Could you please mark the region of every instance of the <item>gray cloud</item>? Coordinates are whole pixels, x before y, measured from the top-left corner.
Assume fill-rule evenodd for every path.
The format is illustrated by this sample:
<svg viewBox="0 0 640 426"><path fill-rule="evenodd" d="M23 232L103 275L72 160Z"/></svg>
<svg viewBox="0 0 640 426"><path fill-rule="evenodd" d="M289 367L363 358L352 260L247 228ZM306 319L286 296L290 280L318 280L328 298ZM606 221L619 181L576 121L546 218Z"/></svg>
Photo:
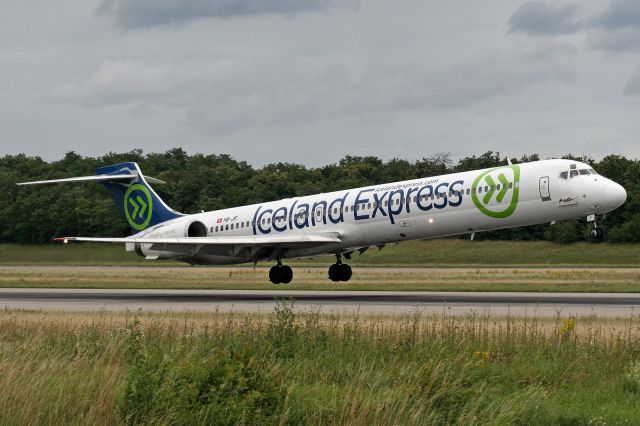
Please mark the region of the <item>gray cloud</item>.
<svg viewBox="0 0 640 426"><path fill-rule="evenodd" d="M626 27L614 31L602 30L593 31L589 36L589 46L594 49L616 52L640 52L640 28Z"/></svg>
<svg viewBox="0 0 640 426"><path fill-rule="evenodd" d="M640 64L630 78L625 87L624 92L627 95L636 96L640 96Z"/></svg>
<svg viewBox="0 0 640 426"><path fill-rule="evenodd" d="M132 29L186 23L200 18L213 17L226 17L271 14L289 15L312 11L326 10L335 4L335 0L104 0L97 9L97 14L112 17L115 26L125 29Z"/></svg>
<svg viewBox="0 0 640 426"><path fill-rule="evenodd" d="M3 130L0 154L22 152L55 160L71 149L88 156L139 148L157 152L180 145L190 152L228 153L256 165L282 160L316 166L333 162L347 154L415 158L445 150L462 157L492 148L510 156L537 151L544 157L579 151L598 157L613 152L639 157L637 108L639 81L636 55L612 54L584 47L585 38L597 33L628 34L626 44L631 43L636 26L613 30L588 22L574 34L531 36L507 36L504 22L525 0L434 2L419 0L368 0L359 7L344 7L346 0L313 3L315 10L295 5L287 12L263 12L231 19L206 18L196 21L191 0L184 1L187 12L169 8L160 0L136 15L143 23L118 24L118 7L134 7L123 0L111 0L101 16L96 15L96 1L29 2L8 0L3 10L10 17L0 28L0 91L5 102L0 103L0 126ZM591 0L580 3L580 16L594 17L608 9L611 0ZM122 28L147 28L142 31L118 31ZM175 20L170 10L183 15ZM200 15L213 16L209 8ZM563 0L562 6L579 0Z"/></svg>
<svg viewBox="0 0 640 426"><path fill-rule="evenodd" d="M592 17L589 21L589 26L591 30L589 37L589 43L592 48L617 52L631 51L636 52L640 51L640 1L636 0L611 0L607 9L603 12Z"/></svg>
<svg viewBox="0 0 640 426"><path fill-rule="evenodd" d="M640 28L640 1L636 0L611 0L608 8L604 12L593 17L591 21L592 24L598 26L611 30L615 30L630 27Z"/></svg>
<svg viewBox="0 0 640 426"><path fill-rule="evenodd" d="M508 22L508 32L521 32L533 35L546 35L565 34L574 32L579 29L581 25L577 16L579 9L578 5L572 4L560 7L549 5L541 1L530 1L525 3L512 14Z"/></svg>
<svg viewBox="0 0 640 426"><path fill-rule="evenodd" d="M179 59L168 61L108 60L99 65L87 79L69 82L57 88L49 97L54 101L98 108L125 108L152 112L159 107L179 110L190 125L205 133L213 134L237 131L247 126L300 125L338 117L365 121L402 111L460 108L521 89L537 81L571 80L574 76L575 48L568 44L549 41L537 43L533 48L518 49L514 52L493 52L434 66L415 59L388 57L354 71L354 64L347 58L340 59L318 57L301 60L296 54L256 55L241 58ZM255 78L256 70L260 70L260 79Z"/></svg>

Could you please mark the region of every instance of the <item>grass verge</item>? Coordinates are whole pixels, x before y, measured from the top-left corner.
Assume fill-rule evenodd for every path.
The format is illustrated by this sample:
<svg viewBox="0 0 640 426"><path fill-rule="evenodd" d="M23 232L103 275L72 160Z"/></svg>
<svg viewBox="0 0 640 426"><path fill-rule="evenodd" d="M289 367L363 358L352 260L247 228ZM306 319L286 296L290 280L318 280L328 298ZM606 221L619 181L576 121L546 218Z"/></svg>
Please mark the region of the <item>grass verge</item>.
<svg viewBox="0 0 640 426"><path fill-rule="evenodd" d="M361 256L356 255L349 263L355 266L375 265L384 266L476 266L599 266L603 267L618 266L637 267L640 263L640 245L634 244L579 243L567 245L544 242L471 241L455 239L444 239L440 240L414 241L390 245L379 251L374 247ZM0 264L11 265L138 265L144 264L163 265L176 265L176 263L146 261L135 254L125 252L122 245L81 244L57 244L34 246L7 244L0 244ZM331 256L290 262L297 265L327 265L334 262Z"/></svg>
<svg viewBox="0 0 640 426"><path fill-rule="evenodd" d="M82 288L233 289L274 290L384 290L407 291L521 291L546 292L640 292L640 269L630 268L580 269L562 268L545 269L527 268L388 268L359 266L354 268L353 278L347 283L334 283L328 280L326 268L310 267L294 267L294 280L291 284L275 286L268 283L268 268L215 268L119 267L97 266L88 267L68 266L0 266L0 287Z"/></svg>
<svg viewBox="0 0 640 426"><path fill-rule="evenodd" d="M478 424L640 424L640 358L640 319L615 320L560 318L547 320L472 316L457 318L442 316L387 318L324 316L311 313L297 315L289 302L282 302L271 315L245 316L179 314L134 316L111 314L56 314L7 311L0 313L0 404L1 424L461 424Z"/></svg>

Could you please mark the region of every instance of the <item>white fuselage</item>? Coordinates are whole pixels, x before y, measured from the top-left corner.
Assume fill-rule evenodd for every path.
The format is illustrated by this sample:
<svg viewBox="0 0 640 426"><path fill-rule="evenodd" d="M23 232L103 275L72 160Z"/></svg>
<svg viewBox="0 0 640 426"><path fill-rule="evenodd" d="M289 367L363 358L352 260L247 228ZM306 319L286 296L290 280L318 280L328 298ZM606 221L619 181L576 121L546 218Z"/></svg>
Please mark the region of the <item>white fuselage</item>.
<svg viewBox="0 0 640 426"><path fill-rule="evenodd" d="M191 223L201 222L206 230L206 236L251 236L319 233L334 233L340 237L341 243L289 250L280 254L284 259L343 253L372 246L401 241L432 238L545 223L607 213L622 204L626 198L626 192L620 185L595 173L588 165L573 160L546 160L531 163L487 169L331 192L184 216L161 224L137 234L138 237L163 238L185 237ZM143 245L142 250L149 258L178 259L192 263L213 264L232 264L272 258L270 253L251 252L232 252L211 248L204 252L184 253L151 251Z"/></svg>

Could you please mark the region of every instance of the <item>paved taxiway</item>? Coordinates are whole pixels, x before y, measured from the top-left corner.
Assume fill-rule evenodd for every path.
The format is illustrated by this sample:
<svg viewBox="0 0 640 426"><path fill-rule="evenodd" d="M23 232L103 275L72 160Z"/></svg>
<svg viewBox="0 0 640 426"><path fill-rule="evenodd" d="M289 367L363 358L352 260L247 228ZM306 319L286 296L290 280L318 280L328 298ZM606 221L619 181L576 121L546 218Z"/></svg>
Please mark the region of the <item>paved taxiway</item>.
<svg viewBox="0 0 640 426"><path fill-rule="evenodd" d="M43 289L1 288L0 293L0 307L12 309L67 311L132 311L140 309L145 311L166 312L194 311L199 312L213 311L258 312L263 313L272 311L278 298L295 298L297 308L303 310L318 310L323 313L348 313L398 315L417 312L462 315L470 313L519 316L592 315L611 317L622 317L640 314L640 294L624 293L527 293L483 292L402 292L380 291L323 291L251 290L167 290Z"/></svg>

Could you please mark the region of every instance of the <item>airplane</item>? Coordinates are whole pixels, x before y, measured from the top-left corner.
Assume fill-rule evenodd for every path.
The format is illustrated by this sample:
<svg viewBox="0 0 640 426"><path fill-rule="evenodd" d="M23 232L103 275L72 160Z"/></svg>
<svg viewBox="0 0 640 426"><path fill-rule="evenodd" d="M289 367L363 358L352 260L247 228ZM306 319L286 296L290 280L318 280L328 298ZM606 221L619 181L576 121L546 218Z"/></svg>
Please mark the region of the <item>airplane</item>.
<svg viewBox="0 0 640 426"><path fill-rule="evenodd" d="M145 176L136 162L130 162L98 168L94 176L17 183L21 186L69 182L95 182L105 187L135 234L122 238L62 237L55 240L65 242L125 243L126 251L133 252L149 260L174 260L196 265L223 265L265 261L277 262L269 271L269 279L274 285L292 282L292 267L282 264L285 259L314 257L327 254L336 256L336 262L328 267L328 278L334 282L347 282L352 276L352 269L342 258L350 259L355 252L362 254L371 247L382 248L389 243L470 234L472 239L476 232L518 227L586 217L592 224L590 235L594 238L602 238L602 229L598 224L600 217L624 204L627 194L622 186L598 174L591 166L574 160L554 159L520 164L512 164L486 169L363 187L193 214L181 214L165 204L149 184L164 184L161 180Z"/></svg>

